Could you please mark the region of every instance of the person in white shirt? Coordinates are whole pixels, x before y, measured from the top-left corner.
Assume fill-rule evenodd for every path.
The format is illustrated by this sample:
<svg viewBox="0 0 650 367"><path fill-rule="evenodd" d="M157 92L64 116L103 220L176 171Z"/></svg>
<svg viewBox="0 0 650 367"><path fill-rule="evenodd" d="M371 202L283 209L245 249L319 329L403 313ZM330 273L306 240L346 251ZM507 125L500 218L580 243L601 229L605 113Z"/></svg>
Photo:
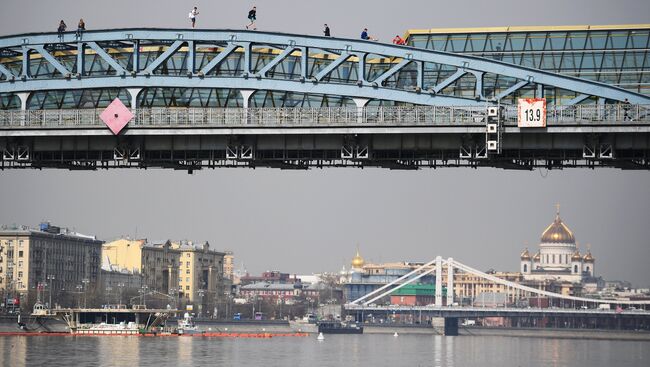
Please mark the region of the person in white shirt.
<svg viewBox="0 0 650 367"><path fill-rule="evenodd" d="M191 11L189 14L189 17L191 21L192 26L193 30L195 27L196 17L199 13L197 7L195 6Z"/></svg>

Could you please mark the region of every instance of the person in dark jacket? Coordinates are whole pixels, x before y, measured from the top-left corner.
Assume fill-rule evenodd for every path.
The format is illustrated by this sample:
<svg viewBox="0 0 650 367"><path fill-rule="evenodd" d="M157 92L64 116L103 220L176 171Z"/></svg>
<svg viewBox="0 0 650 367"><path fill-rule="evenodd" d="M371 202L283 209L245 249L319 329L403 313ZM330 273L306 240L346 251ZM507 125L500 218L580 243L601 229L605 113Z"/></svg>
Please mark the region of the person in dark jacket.
<svg viewBox="0 0 650 367"><path fill-rule="evenodd" d="M324 28L325 26L323 33L324 31L324 35L325 37L329 37L331 36L330 31L330 29L327 24L324 24Z"/></svg>
<svg viewBox="0 0 650 367"><path fill-rule="evenodd" d="M251 29L256 30L255 24L256 18L256 8L254 5L253 8L249 11L248 16L249 21L250 19L250 25L249 23L246 27L246 29Z"/></svg>
<svg viewBox="0 0 650 367"><path fill-rule="evenodd" d="M76 37L79 39L81 39L83 35L83 33L86 29L85 23L83 19L80 19L78 25L78 27L76 33Z"/></svg>
<svg viewBox="0 0 650 367"><path fill-rule="evenodd" d="M631 120L630 116L630 112L631 104L627 98L626 97L623 103L622 102L622 106L624 113L624 117L623 119L624 121Z"/></svg>
<svg viewBox="0 0 650 367"><path fill-rule="evenodd" d="M364 40L376 41L379 40L373 37L368 34L368 29L366 28L365 27L361 34L360 38Z"/></svg>
<svg viewBox="0 0 650 367"><path fill-rule="evenodd" d="M63 39L64 33L67 28L67 26L63 20L61 20L59 25L57 29L57 31L59 39Z"/></svg>

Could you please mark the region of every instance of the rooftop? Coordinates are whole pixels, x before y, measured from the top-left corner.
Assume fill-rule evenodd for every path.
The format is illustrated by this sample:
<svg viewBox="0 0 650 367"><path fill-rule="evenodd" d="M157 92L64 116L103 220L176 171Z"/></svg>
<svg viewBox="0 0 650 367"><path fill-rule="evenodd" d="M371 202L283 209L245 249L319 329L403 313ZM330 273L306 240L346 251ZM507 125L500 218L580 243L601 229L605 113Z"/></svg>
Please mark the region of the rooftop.
<svg viewBox="0 0 650 367"><path fill-rule="evenodd" d="M650 24L625 24L621 25L575 25L553 26L512 26L490 27L449 28L414 29L407 30L406 36L421 34L455 34L478 33L503 33L526 32L575 31L606 31L619 30L642 29L650 29Z"/></svg>
<svg viewBox="0 0 650 367"><path fill-rule="evenodd" d="M29 235L52 236L61 236L78 239L94 241L99 241L96 236L83 234L64 227L53 226L48 223L42 223L38 228L34 228L24 225L19 226L15 225L10 226L4 225L0 228L0 235L23 235L27 236Z"/></svg>

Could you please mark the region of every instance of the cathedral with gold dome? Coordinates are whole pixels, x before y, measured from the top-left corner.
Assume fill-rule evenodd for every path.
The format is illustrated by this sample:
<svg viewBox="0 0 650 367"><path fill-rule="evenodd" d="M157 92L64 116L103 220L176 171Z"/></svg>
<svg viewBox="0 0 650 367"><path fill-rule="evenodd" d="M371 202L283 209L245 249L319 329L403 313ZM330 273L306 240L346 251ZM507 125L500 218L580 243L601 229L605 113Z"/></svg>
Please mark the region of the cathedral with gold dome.
<svg viewBox="0 0 650 367"><path fill-rule="evenodd" d="M521 263L520 270L525 280L542 281L556 281L576 283L582 283L594 278L594 272L595 260L588 248L586 254L581 255L573 233L561 219L558 205L555 219L542 233L539 250L532 256L526 248L521 254Z"/></svg>

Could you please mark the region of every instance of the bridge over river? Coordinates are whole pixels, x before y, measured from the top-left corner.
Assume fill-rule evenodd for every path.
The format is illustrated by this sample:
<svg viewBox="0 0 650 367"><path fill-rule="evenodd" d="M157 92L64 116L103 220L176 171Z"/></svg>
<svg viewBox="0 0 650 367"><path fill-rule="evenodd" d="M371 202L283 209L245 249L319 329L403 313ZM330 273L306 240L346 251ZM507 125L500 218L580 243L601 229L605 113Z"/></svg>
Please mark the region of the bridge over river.
<svg viewBox="0 0 650 367"><path fill-rule="evenodd" d="M226 30L122 29L84 32L82 39L71 34L26 34L0 38L0 168L55 168L78 169L163 167L189 171L209 167L273 167L291 169L318 167L382 167L394 169L416 169L422 167L495 167L513 169L584 167L650 168L650 97L611 85L481 57L356 40L273 33ZM522 126L522 101L543 101L544 105L528 115L539 127ZM545 98L548 89L562 90L560 97ZM107 127L107 119L121 122L119 128ZM484 80L498 79L496 86L484 87Z"/></svg>

